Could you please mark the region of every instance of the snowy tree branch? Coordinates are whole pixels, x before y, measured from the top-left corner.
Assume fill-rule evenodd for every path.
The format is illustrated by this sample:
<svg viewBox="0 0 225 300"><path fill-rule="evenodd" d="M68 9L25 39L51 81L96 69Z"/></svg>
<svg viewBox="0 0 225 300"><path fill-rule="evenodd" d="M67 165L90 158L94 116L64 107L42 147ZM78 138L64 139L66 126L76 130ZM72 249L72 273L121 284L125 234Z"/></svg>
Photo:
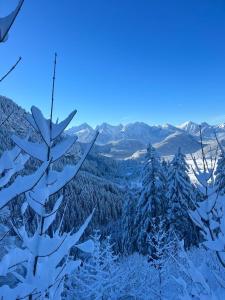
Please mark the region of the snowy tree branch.
<svg viewBox="0 0 225 300"><path fill-rule="evenodd" d="M19 57L19 58L16 63L12 66L6 74L0 78L0 82L2 82L6 77L10 75L10 74L17 66L22 59L22 57Z"/></svg>

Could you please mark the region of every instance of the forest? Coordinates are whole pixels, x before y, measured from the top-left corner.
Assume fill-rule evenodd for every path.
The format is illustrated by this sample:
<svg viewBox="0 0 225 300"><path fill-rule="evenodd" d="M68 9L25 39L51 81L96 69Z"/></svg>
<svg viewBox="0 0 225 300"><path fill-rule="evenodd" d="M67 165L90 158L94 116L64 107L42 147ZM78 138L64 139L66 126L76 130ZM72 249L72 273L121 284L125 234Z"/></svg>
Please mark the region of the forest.
<svg viewBox="0 0 225 300"><path fill-rule="evenodd" d="M55 89L58 61L55 53L53 63L49 117L45 115L39 108L33 105L29 113L7 97L0 96L0 227L0 299L4 300L91 299L139 300L164 299L225 299L225 150L222 141L215 131L213 135L214 150L208 145L201 125L198 126L198 153L183 153L182 143L176 145L176 152L169 156L160 155L151 142L147 143L144 156L140 159L119 159L102 154L108 149L98 143L102 133L100 129L93 130L89 142L81 142L77 135L67 130L78 112L74 110L63 120L56 119L57 110ZM0 19L0 45L7 42L7 36L25 1L20 0L16 8L6 17ZM0 79L0 84L15 72L22 62L21 56L16 62ZM124 139L122 145L129 148L131 144Z"/></svg>

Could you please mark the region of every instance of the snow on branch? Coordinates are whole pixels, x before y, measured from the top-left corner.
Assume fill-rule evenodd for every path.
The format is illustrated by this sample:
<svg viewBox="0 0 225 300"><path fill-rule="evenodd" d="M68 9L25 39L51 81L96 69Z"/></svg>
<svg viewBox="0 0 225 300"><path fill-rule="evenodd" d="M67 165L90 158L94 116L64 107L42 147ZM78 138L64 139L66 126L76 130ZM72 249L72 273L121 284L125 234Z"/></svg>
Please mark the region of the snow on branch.
<svg viewBox="0 0 225 300"><path fill-rule="evenodd" d="M4 42L7 38L8 33L16 18L24 2L24 0L20 0L15 10L8 15L8 16L1 18L0 19L0 42Z"/></svg>
<svg viewBox="0 0 225 300"><path fill-rule="evenodd" d="M34 174L25 176L18 176L12 185L0 191L0 198L1 200L0 205L0 209L7 205L9 201L23 193L27 192L28 191L33 188L42 177L44 174L49 165L49 162L44 162L41 167L37 169L37 170Z"/></svg>

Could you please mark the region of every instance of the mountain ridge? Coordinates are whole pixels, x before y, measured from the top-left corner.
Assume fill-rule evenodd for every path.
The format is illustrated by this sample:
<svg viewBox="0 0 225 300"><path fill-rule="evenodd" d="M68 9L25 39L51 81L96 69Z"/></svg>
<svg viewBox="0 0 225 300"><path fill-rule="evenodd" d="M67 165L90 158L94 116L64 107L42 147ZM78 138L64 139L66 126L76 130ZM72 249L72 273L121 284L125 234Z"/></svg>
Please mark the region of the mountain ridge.
<svg viewBox="0 0 225 300"><path fill-rule="evenodd" d="M72 135L77 135L79 144L88 143L92 138L96 129L100 132L93 150L97 156L97 150L103 156L121 160L134 159L142 159L147 145L150 143L155 147L161 156L169 156L174 155L178 148L181 148L184 154L195 153L199 151L201 147L200 140L200 126L201 126L205 149L216 148L215 137L215 133L220 141L225 140L225 124L211 125L205 122L198 124L191 121L188 121L180 125L176 126L170 124L158 125L152 125L142 122L137 122L126 124L111 125L105 122L99 125L94 128L87 123L81 124L68 129L65 134ZM0 121L3 121L12 111L13 114L6 123L1 126L1 138L5 140L3 143L8 147L12 145L11 135L15 133L24 136L29 132L29 125L25 117L29 113L19 106L12 100L4 96L0 96L0 110L1 114Z"/></svg>
<svg viewBox="0 0 225 300"><path fill-rule="evenodd" d="M107 123L103 123L93 128L87 124L86 130L89 130L89 135L83 133L78 125L68 132L70 134L74 134L78 135L78 139L81 142L89 142L96 128L100 133L95 145L101 146L100 151L102 155L118 159L142 159L144 155L146 147L150 143L155 147L161 156L169 156L174 155L178 148L181 148L184 154L188 154L197 152L201 149L200 136L200 128L201 128L204 144L203 146L212 145L215 149L215 132L220 140L225 140L225 124L211 125L206 122L199 124L190 121L188 121L176 126L170 124L158 125L152 125L142 122L129 123L125 125L121 124L117 125L112 125ZM84 124L82 124L83 131L84 129Z"/></svg>

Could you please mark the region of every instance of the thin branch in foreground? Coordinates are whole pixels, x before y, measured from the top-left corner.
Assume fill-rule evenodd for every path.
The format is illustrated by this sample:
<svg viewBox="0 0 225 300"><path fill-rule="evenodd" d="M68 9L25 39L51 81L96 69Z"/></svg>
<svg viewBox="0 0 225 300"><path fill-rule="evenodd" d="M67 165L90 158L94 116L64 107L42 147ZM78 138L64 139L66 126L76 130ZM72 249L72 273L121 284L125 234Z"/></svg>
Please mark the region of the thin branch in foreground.
<svg viewBox="0 0 225 300"><path fill-rule="evenodd" d="M1 83L12 71L13 71L22 59L22 57L19 57L19 59L17 61L10 69L0 80Z"/></svg>
<svg viewBox="0 0 225 300"><path fill-rule="evenodd" d="M11 231L12 227L10 229L6 231L0 239L0 242L7 236L10 231Z"/></svg>
<svg viewBox="0 0 225 300"><path fill-rule="evenodd" d="M12 111L0 124L0 128L3 124L4 125L5 122L7 122L14 112Z"/></svg>
<svg viewBox="0 0 225 300"><path fill-rule="evenodd" d="M54 62L53 78L52 79L52 88L51 103L50 119L51 120L50 125L51 126L52 126L53 110L54 103L55 87L56 72L57 58L57 53L55 53Z"/></svg>

